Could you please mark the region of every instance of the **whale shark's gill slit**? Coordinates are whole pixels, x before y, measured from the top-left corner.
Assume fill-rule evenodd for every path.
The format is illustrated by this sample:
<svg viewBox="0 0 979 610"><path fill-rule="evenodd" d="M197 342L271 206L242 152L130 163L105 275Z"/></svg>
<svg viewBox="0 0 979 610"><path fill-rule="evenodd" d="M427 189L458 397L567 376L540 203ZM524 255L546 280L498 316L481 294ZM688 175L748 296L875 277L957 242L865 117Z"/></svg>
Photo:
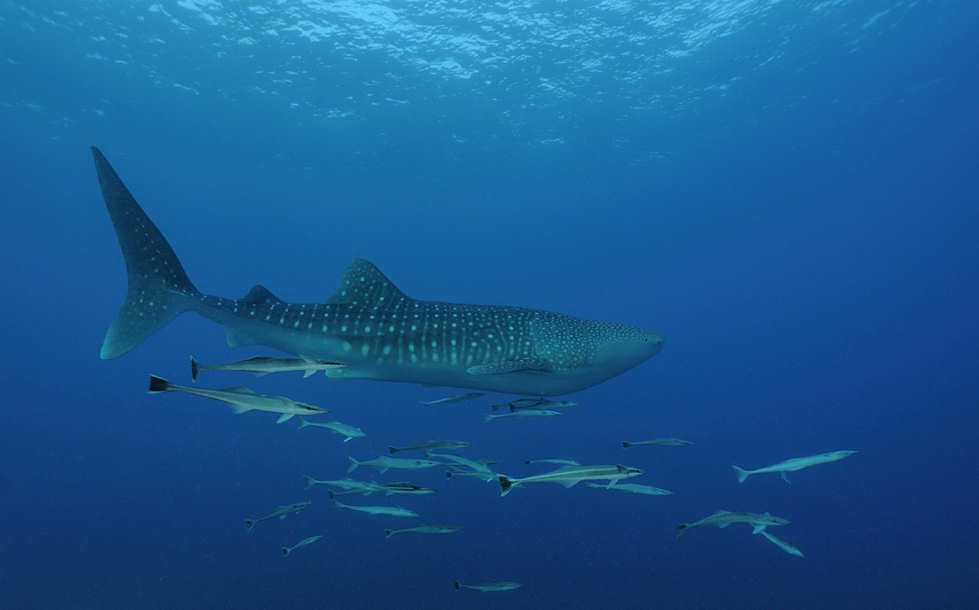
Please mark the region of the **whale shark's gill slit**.
<svg viewBox="0 0 979 610"><path fill-rule="evenodd" d="M92 147L97 174L104 199L125 259L128 278L128 291L124 301L106 334L100 354L103 359L116 358L128 352L150 335L181 313L193 307L200 294L190 280L168 242L138 204L107 160L97 148Z"/></svg>

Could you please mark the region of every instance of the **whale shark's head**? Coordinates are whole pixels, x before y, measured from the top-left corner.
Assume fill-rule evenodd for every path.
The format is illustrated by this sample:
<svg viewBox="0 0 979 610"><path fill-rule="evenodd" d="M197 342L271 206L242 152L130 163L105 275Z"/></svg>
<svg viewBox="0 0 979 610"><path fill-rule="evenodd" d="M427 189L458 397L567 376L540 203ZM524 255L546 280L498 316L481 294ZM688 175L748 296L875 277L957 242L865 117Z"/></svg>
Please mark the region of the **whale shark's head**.
<svg viewBox="0 0 979 610"><path fill-rule="evenodd" d="M550 314L532 322L535 355L550 364L557 371L572 375L581 381L584 387L615 376L643 362L657 353L662 347L663 337L653 331L616 323L585 320L554 314Z"/></svg>
<svg viewBox="0 0 979 610"><path fill-rule="evenodd" d="M612 375L616 375L641 363L658 353L662 347L664 340L662 336L656 333L645 329L614 323L598 322L594 342L594 350L592 358L592 365L600 368Z"/></svg>

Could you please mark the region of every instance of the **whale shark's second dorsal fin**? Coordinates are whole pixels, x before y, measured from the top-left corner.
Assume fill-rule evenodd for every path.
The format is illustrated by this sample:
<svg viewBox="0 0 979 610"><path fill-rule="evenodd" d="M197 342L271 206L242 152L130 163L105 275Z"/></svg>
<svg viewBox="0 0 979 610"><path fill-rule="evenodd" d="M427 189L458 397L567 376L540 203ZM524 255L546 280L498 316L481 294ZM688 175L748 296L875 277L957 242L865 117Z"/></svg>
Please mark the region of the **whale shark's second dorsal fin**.
<svg viewBox="0 0 979 610"><path fill-rule="evenodd" d="M270 305L283 302L262 285L255 285L240 301L240 303L250 305Z"/></svg>
<svg viewBox="0 0 979 610"><path fill-rule="evenodd" d="M336 305L342 304L355 305L380 309L385 309L396 306L400 302L410 299L387 278L377 267L368 261L359 258L354 260L346 267L337 292L325 302Z"/></svg>

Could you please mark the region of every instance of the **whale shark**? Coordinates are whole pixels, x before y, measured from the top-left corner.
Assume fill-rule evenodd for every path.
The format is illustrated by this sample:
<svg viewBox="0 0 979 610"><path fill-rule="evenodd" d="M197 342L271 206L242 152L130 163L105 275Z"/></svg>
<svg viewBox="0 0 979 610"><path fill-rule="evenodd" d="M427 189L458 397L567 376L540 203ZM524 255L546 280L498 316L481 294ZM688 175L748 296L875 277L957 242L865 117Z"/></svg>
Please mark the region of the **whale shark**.
<svg viewBox="0 0 979 610"><path fill-rule="evenodd" d="M126 263L128 292L106 334L100 353L102 360L123 356L183 312L195 312L225 328L229 347L260 345L305 358L344 363L344 367L327 370L328 377L336 379L368 379L483 390L530 396L550 396L570 393L601 383L640 364L659 352L665 340L655 332L623 324L589 320L547 311L511 306L461 304L415 299L406 295L374 265L365 259L355 259L345 269L336 293L323 302L298 304L283 301L259 284L239 299L210 296L197 290L164 235L152 222L100 150L92 146L97 178Z"/></svg>

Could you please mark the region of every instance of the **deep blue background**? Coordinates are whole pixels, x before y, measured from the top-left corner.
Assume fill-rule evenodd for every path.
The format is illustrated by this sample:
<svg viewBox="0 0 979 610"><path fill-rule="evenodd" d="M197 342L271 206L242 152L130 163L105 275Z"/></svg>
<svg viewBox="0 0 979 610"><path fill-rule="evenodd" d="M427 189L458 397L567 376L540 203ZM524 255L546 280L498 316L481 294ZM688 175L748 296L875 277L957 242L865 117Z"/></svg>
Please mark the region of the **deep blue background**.
<svg viewBox="0 0 979 610"><path fill-rule="evenodd" d="M66 10L43 3L0 5L0 120L4 285L0 311L3 344L0 454L0 608L977 608L979 328L979 203L977 9L971 2L740 4L728 31L677 57L667 73L642 72L623 85L631 61L662 48L596 47L608 68L578 81L558 50L463 80L403 67L395 54L331 55L350 30L318 43L280 37L229 55L218 43L252 27L246 4L161 3L184 30L140 7L80 2ZM325 406L369 435L343 446L337 437L253 413L237 417L218 405L178 395L144 394L150 371L184 383L190 352L210 363L264 352L227 349L221 329L195 316L184 316L120 361L99 361L100 340L126 290L123 262L101 200L87 147L98 144L171 242L197 286L212 294L238 297L259 281L286 300L325 300L351 257L368 257L410 296L535 307L653 328L667 337L663 352L633 371L572 397L582 405L559 419L483 423L489 400L422 410L416 403L445 393L409 385L212 374L203 383L249 386ZM471 439L473 456L500 458L500 471L520 476L524 457L571 456L592 463L622 462L647 469L643 482L677 491L662 499L538 485L502 497L488 484L422 471L410 479L441 488L437 496L395 499L432 522L465 526L459 535L383 539L383 528L403 523L333 509L323 488L303 492L301 474L339 479L349 455L370 459L387 447L430 438ZM676 541L674 527L720 508L772 512L793 522L775 532L807 553L795 559L740 527L698 530ZM756 467L789 457L847 448L861 452L843 462L797 473L789 487L773 475L737 484L729 464ZM566 76L572 94L546 106L528 88L535 61ZM303 498L314 501L307 513L244 531L242 519ZM523 590L495 595L452 591L453 581L519 580ZM618 448L621 439L677 435L697 442L686 449ZM254 87L291 62L307 68L271 94ZM283 560L278 548L318 532L324 540ZM570 23L589 15L555 3L537 8ZM640 33L638 8L606 23ZM189 8L236 17L215 26ZM468 18L445 17L445 31L467 31ZM538 29L508 33L532 49ZM318 106L346 109L349 117L322 118ZM690 24L662 36L666 47Z"/></svg>

